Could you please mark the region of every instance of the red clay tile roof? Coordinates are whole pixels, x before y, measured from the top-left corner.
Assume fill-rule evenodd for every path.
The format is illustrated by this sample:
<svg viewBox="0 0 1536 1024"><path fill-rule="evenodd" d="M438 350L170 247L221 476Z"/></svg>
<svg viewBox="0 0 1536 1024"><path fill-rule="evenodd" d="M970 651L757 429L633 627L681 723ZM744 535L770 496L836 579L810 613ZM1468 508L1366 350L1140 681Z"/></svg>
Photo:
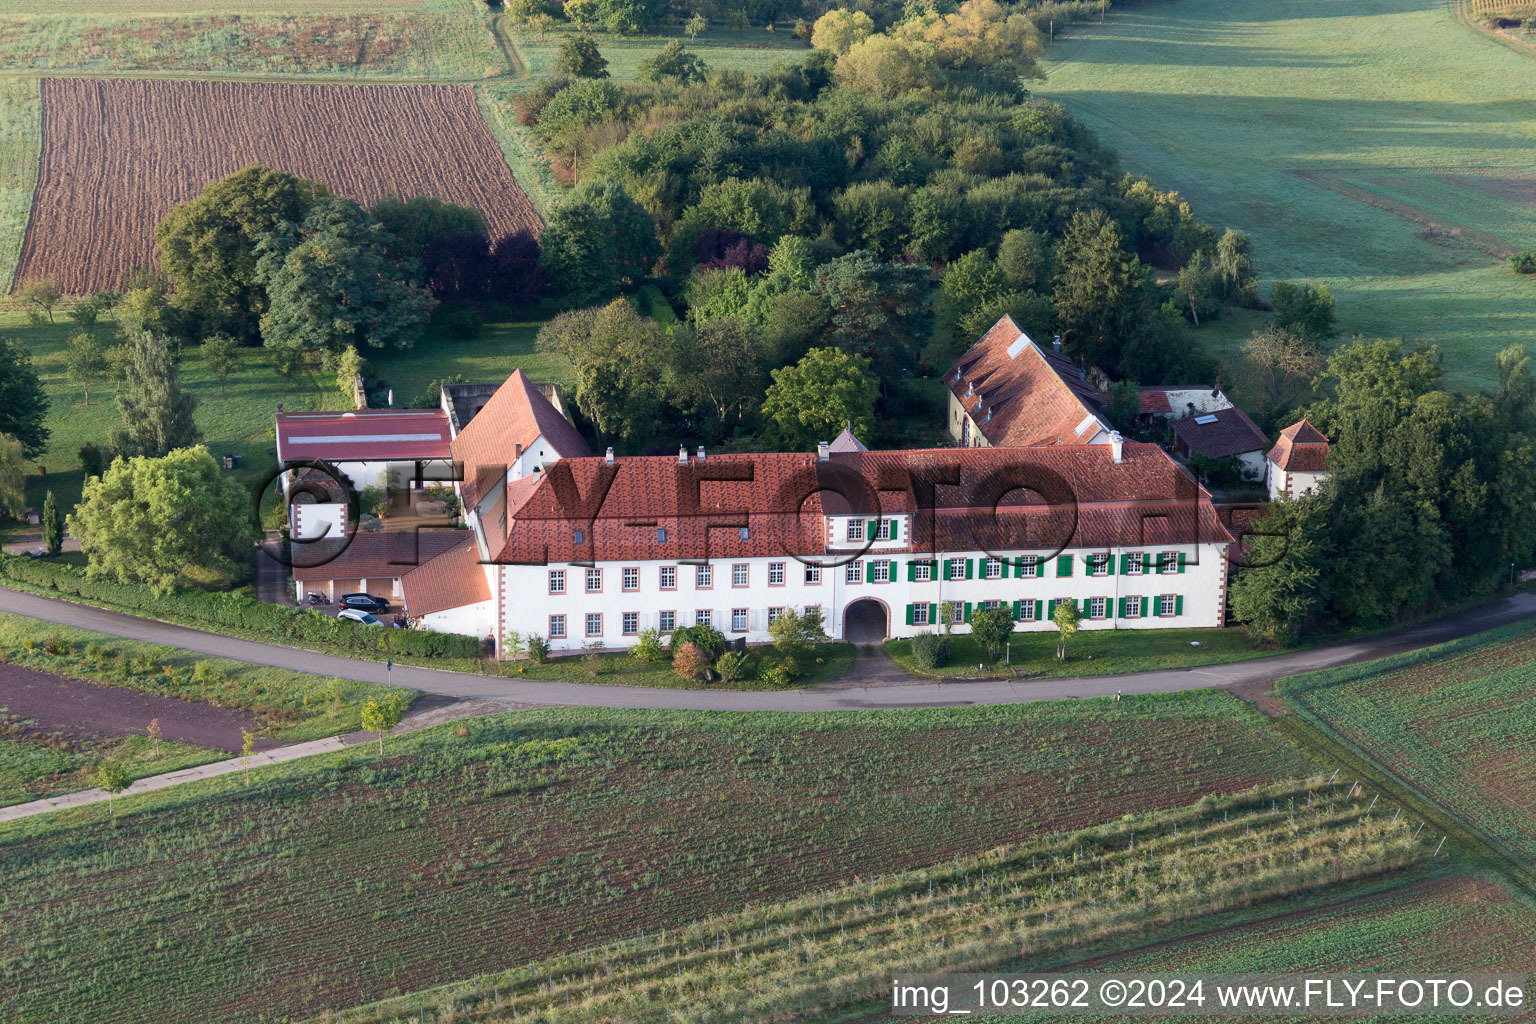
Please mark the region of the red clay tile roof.
<svg viewBox="0 0 1536 1024"><path fill-rule="evenodd" d="M1267 459L1285 472L1326 472L1329 447L1328 439L1305 419L1282 430L1276 444L1267 454Z"/></svg>
<svg viewBox="0 0 1536 1024"><path fill-rule="evenodd" d="M1004 315L976 344L956 361L946 374L946 382L952 394L963 405L987 441L994 446L1072 445L1086 443L1102 428L1091 425L1079 432L1088 418L1097 416L1106 396L1085 380L1082 371L1062 354L1042 348L1021 331L1011 317Z"/></svg>
<svg viewBox="0 0 1536 1024"><path fill-rule="evenodd" d="M463 465L463 495L466 507L474 507L486 481L505 471L516 458L518 445L527 448L542 436L554 455L564 459L590 456L590 450L576 429L520 370L516 370L452 441L453 457Z"/></svg>
<svg viewBox="0 0 1536 1024"><path fill-rule="evenodd" d="M1218 458L1262 450L1268 445L1267 435L1239 408L1233 407L1191 417L1173 420L1170 425L1178 438L1190 452L1204 454Z"/></svg>
<svg viewBox="0 0 1536 1024"><path fill-rule="evenodd" d="M926 495L931 509L920 514L908 545L895 550L1051 550L1058 547L1154 543L1231 542L1204 491L1156 445L1126 443L1123 462L1115 465L1110 446L950 449L843 454L819 462L813 454L716 455L682 464L674 457L566 460L551 466L513 518L506 541L494 560L509 563L684 559L823 554L829 549L822 514L912 514Z"/></svg>
<svg viewBox="0 0 1536 1024"><path fill-rule="evenodd" d="M466 535L462 542L405 573L401 580L406 610L410 616L417 617L453 608L488 601L492 598L474 540Z"/></svg>
<svg viewBox="0 0 1536 1024"><path fill-rule="evenodd" d="M451 458L450 432L446 413L439 409L366 409L344 412L301 412L276 414L277 455L280 462L306 462L316 460L335 462L372 461L407 461Z"/></svg>
<svg viewBox="0 0 1536 1024"><path fill-rule="evenodd" d="M292 574L295 580L310 582L338 579L390 579L397 578L471 537L470 531L425 529L420 531L374 532L357 532L350 538L326 539L307 544L293 543L290 548L293 565Z"/></svg>
<svg viewBox="0 0 1536 1024"><path fill-rule="evenodd" d="M1144 414L1151 414L1170 413L1172 409L1166 390L1158 389L1141 388L1139 393L1140 401L1140 412Z"/></svg>

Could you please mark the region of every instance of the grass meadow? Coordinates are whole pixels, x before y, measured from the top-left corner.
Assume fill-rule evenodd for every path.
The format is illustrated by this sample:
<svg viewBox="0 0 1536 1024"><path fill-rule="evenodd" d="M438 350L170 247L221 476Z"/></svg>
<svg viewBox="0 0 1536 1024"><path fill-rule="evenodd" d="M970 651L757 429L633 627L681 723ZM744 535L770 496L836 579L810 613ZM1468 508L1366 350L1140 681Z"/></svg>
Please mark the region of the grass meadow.
<svg viewBox="0 0 1536 1024"><path fill-rule="evenodd" d="M30 215L39 170L42 136L40 86L35 79L0 78L0 293L7 291L12 283Z"/></svg>
<svg viewBox="0 0 1536 1024"><path fill-rule="evenodd" d="M11 70L59 73L261 77L308 76L376 79L475 80L511 72L490 30L482 0L385 0L370 5L353 0L257 0L235 10L201 0L181 4L158 0L118 0L82 12L71 6L18 0L0 12L0 65Z"/></svg>
<svg viewBox="0 0 1536 1024"><path fill-rule="evenodd" d="M666 929L752 905L932 865L1070 830L1311 774L1313 768L1256 713L1225 692L988 708L794 715L547 709L506 713L452 723L350 751L121 799L115 826L97 806L0 825L8 883L0 893L0 974L14 1021L197 1021L241 1018L294 1019Z"/></svg>
<svg viewBox="0 0 1536 1024"><path fill-rule="evenodd" d="M1342 333L1423 338L1442 347L1450 380L1463 388L1494 383L1494 352L1517 340L1536 352L1536 281L1512 274L1492 252L1536 245L1536 123L1529 118L1528 98L1536 88L1536 59L1463 29L1443 0L1366 0L1341 6L1304 0L1179 0L1126 7L1104 26L1076 26L1050 49L1040 93L1063 102L1123 157L1124 165L1186 195L1204 218L1252 233L1260 272L1269 279L1326 280L1338 300ZM1217 327L1206 334L1215 349L1229 354L1248 332Z"/></svg>
<svg viewBox="0 0 1536 1024"><path fill-rule="evenodd" d="M608 60L610 77L620 81L635 81L640 63L674 39L681 39L711 67L729 68L751 74L765 72L783 63L800 60L807 52L805 43L783 27L772 32L758 27L735 32L716 24L690 42L678 28L669 28L663 34L630 36L601 32L592 33L601 54ZM579 33L574 27L563 23L542 36L519 28L504 29L523 65L523 79L530 84L550 76L562 39Z"/></svg>
<svg viewBox="0 0 1536 1024"><path fill-rule="evenodd" d="M16 725L0 727L0 807L94 787L90 769L101 759L112 759L123 766L131 779L164 773L227 758L227 753L198 746L162 741L158 751L149 736L82 739L40 734Z"/></svg>
<svg viewBox="0 0 1536 1024"><path fill-rule="evenodd" d="M1378 762L1415 789L1454 813L1523 859L1536 858L1536 814L1531 800L1536 784L1536 628L1526 623L1373 663L1283 679L1278 688L1286 704Z"/></svg>

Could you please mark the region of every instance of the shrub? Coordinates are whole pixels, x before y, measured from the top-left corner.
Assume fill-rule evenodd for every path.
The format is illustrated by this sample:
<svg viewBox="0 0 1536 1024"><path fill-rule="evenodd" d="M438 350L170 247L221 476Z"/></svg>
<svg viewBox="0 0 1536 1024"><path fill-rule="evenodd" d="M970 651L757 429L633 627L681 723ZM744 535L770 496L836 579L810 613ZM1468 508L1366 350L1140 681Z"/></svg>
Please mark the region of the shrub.
<svg viewBox="0 0 1536 1024"><path fill-rule="evenodd" d="M948 663L949 653L949 644L946 636L934 633L919 633L911 639L911 648L913 663L921 670L932 670L942 667Z"/></svg>
<svg viewBox="0 0 1536 1024"><path fill-rule="evenodd" d="M712 659L726 649L726 639L720 631L711 626L703 624L678 628L671 636L671 647L674 654L682 644L691 644L707 658Z"/></svg>
<svg viewBox="0 0 1536 1024"><path fill-rule="evenodd" d="M691 642L684 642L680 644L673 643L673 662L674 670L678 676L691 681L696 681L704 677L708 671L709 659L700 649Z"/></svg>
<svg viewBox="0 0 1536 1024"><path fill-rule="evenodd" d="M661 641L661 633L656 629L650 628L641 631L637 637L637 642L631 651L631 656L639 661L649 663L658 663L666 660L666 652Z"/></svg>
<svg viewBox="0 0 1536 1024"><path fill-rule="evenodd" d="M66 655L70 653L71 647L67 639L57 634L51 634L44 638L42 646L45 653L52 655Z"/></svg>
<svg viewBox="0 0 1536 1024"><path fill-rule="evenodd" d="M547 639L538 634L531 634L527 640L527 652L529 660L538 665L542 665L547 661L549 653L549 645Z"/></svg>
<svg viewBox="0 0 1536 1024"><path fill-rule="evenodd" d="M1511 269L1520 274L1536 274L1536 250L1527 250L1515 254L1510 257L1509 262Z"/></svg>
<svg viewBox="0 0 1536 1024"><path fill-rule="evenodd" d="M752 678L755 673L751 656L745 652L738 652L733 651L722 654L717 660L714 667L722 682L731 683Z"/></svg>
<svg viewBox="0 0 1536 1024"><path fill-rule="evenodd" d="M798 665L793 657L785 657L764 664L759 674L761 678L775 686L787 686L793 683L799 676Z"/></svg>

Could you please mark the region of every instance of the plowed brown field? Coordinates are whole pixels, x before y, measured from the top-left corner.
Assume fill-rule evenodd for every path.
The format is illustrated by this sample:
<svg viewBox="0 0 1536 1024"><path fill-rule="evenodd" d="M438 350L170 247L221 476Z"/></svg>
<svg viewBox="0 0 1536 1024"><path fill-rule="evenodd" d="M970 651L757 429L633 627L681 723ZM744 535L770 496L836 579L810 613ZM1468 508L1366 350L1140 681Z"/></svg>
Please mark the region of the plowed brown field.
<svg viewBox="0 0 1536 1024"><path fill-rule="evenodd" d="M389 194L428 195L480 208L493 235L521 229L537 232L542 225L481 118L473 90L466 86L325 86L216 82L47 79L42 81L43 143L41 170L16 278L18 282L51 274L65 292L80 293L118 287L126 270L155 263L154 229L166 212L210 183L254 163L319 180L338 193L367 203Z"/></svg>

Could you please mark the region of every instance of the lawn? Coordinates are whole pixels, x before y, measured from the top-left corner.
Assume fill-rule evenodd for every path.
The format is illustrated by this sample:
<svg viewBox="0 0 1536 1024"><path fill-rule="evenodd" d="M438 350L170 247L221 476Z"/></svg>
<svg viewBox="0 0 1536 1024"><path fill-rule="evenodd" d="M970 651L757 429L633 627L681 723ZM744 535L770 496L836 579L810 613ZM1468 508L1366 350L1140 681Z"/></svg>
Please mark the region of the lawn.
<svg viewBox="0 0 1536 1024"><path fill-rule="evenodd" d="M566 393L567 400L573 400L574 375L570 363L562 357L538 352L534 344L542 319L488 323L478 338L454 339L442 334L430 334L411 349L400 351L375 351L366 354L375 369L393 391L396 406L406 406L424 393L432 381L447 379L459 375L471 382L502 382L520 367L533 381L558 383Z"/></svg>
<svg viewBox="0 0 1536 1024"><path fill-rule="evenodd" d="M59 73L197 76L362 78L370 80L475 81L512 71L490 30L482 0L387 0L371 5L352 0L258 0L235 9L207 2L175 3L162 0L126 0L81 14L70 6L21 0L7 3L0 17L0 63L11 70Z"/></svg>
<svg viewBox="0 0 1536 1024"><path fill-rule="evenodd" d="M1512 274L1479 243L1487 234L1506 247L1536 244L1536 196L1523 185L1532 178L1536 124L1529 117L1528 98L1536 88L1536 60L1459 27L1448 4L1426 0L1365 0L1342 7L1303 0L1182 0L1126 7L1104 26L1076 26L1051 49L1040 93L1062 101L1133 168L1186 195L1205 219L1252 233L1260 272L1268 278L1327 280L1338 301L1341 334L1420 337L1443 348L1451 382L1466 388L1495 382L1494 352L1517 340L1536 350L1536 282ZM1215 347L1228 350L1233 339L1223 335Z"/></svg>
<svg viewBox="0 0 1536 1024"><path fill-rule="evenodd" d="M125 768L131 780L224 759L228 753L200 747L162 741L158 752L147 735L84 740L46 735L0 726L0 807L94 787L90 768L102 759L113 759Z"/></svg>
<svg viewBox="0 0 1536 1024"><path fill-rule="evenodd" d="M92 682L254 713L263 737L289 743L358 731L363 704L370 698L414 700L416 691L347 680L337 681L313 675L219 658L206 658L179 649L154 645L0 612L0 657L8 662ZM202 676L197 675L198 665L206 665Z"/></svg>
<svg viewBox="0 0 1536 1024"><path fill-rule="evenodd" d="M40 90L36 79L0 78L0 293L9 292L24 238L39 170L42 135Z"/></svg>
<svg viewBox="0 0 1536 1024"><path fill-rule="evenodd" d="M302 374L290 380L277 374L263 349L239 349L240 365L223 387L207 367L197 346L186 347L179 366L179 381L199 400L195 418L207 445L216 456L235 453L244 457L241 481L256 487L275 466L273 417L279 402L289 411L322 408L345 408L347 403L334 382L334 374ZM41 509L46 489L53 489L64 511L78 503L84 479L77 452L88 442L105 447L111 430L121 423L110 382L92 388L88 406L82 389L69 378L65 361L66 339L79 329L57 310L55 324L33 327L18 312L0 313L0 336L17 340L30 354L52 404L46 422L52 432L47 452L33 463L48 474L28 476L27 503ZM114 325L104 322L93 328L105 346L118 343Z"/></svg>
<svg viewBox="0 0 1536 1024"><path fill-rule="evenodd" d="M979 643L969 634L951 635L949 664L931 671L919 671L911 656L911 640L888 640L884 646L893 659L910 673L945 677L986 676L1022 669L1029 677L1063 677L1116 674L1207 665L1246 660L1285 652L1259 647L1242 629L1081 630L1069 640L1067 661L1056 659L1057 631L1051 630L1014 633L1006 660L990 663Z"/></svg>
<svg viewBox="0 0 1536 1024"><path fill-rule="evenodd" d="M100 807L72 810L0 826L8 882L0 894L0 971L11 1021L182 1021L254 1017L283 1019L412 991L717 914L1040 838L1054 830L1078 828L1312 772L1311 766L1238 699L1224 693L1199 693L988 708L796 715L546 709L464 720L390 740L382 757L371 746L253 771L120 800L116 827L105 827Z"/></svg>
<svg viewBox="0 0 1536 1024"><path fill-rule="evenodd" d="M766 72L784 63L798 61L806 55L806 45L783 26L772 32L760 27L735 32L716 25L690 42L679 29L673 28L659 35L622 36L600 31L592 34L603 57L607 59L610 76L618 81L635 81L640 63L674 39L680 39L712 68L725 68L751 74ZM562 39L579 33L571 26L562 24L542 37L522 29L509 28L505 30L524 66L524 80L530 84L551 76Z"/></svg>
<svg viewBox="0 0 1536 1024"><path fill-rule="evenodd" d="M1372 757L1402 780L1524 859L1536 856L1536 810L1532 804L1536 780L1536 628L1528 622L1384 661L1293 677L1278 684L1285 703Z"/></svg>

